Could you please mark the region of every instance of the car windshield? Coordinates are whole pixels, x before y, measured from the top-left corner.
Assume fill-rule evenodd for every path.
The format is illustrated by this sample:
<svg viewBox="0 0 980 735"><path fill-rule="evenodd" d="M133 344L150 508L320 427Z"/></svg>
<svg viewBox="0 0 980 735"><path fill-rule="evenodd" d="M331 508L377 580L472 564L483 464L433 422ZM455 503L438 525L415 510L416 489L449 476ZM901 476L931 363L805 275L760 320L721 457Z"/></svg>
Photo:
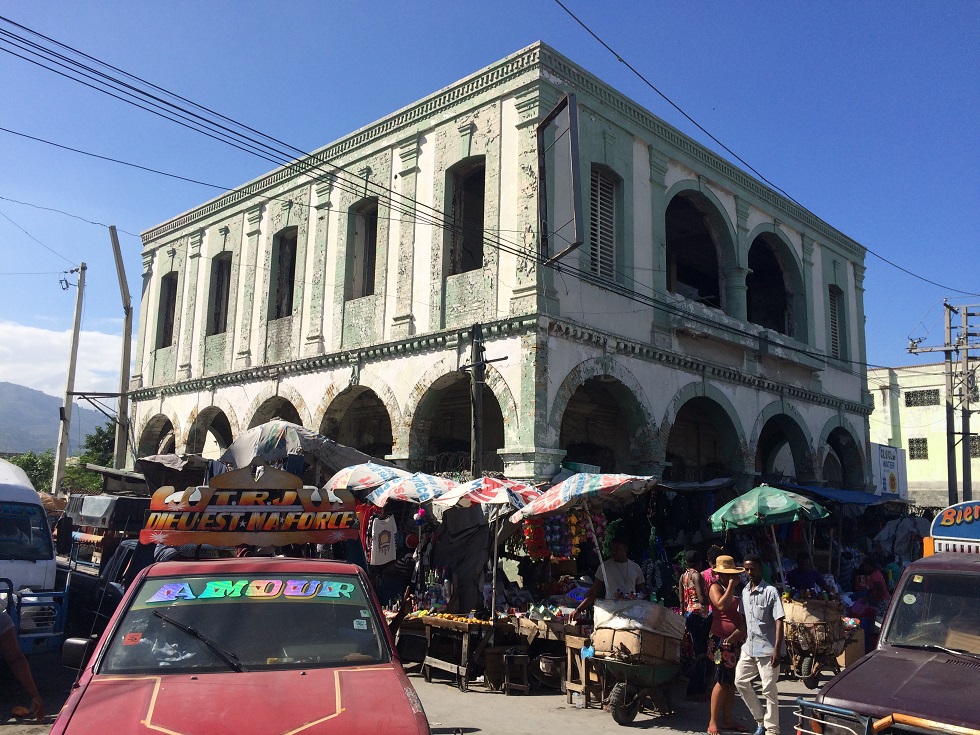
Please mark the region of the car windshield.
<svg viewBox="0 0 980 735"><path fill-rule="evenodd" d="M391 655L379 621L358 577L342 574L278 574L210 576L146 577L114 632L98 670L103 674L194 671L249 671L271 669L361 665L388 662Z"/></svg>
<svg viewBox="0 0 980 735"><path fill-rule="evenodd" d="M2 502L0 506L0 560L12 560L35 561L50 560L54 558L54 552L46 514L39 504L12 502Z"/></svg>
<svg viewBox="0 0 980 735"><path fill-rule="evenodd" d="M882 637L887 644L929 647L935 646L980 655L980 576L965 573L947 572L926 572L909 575L895 595L894 610Z"/></svg>

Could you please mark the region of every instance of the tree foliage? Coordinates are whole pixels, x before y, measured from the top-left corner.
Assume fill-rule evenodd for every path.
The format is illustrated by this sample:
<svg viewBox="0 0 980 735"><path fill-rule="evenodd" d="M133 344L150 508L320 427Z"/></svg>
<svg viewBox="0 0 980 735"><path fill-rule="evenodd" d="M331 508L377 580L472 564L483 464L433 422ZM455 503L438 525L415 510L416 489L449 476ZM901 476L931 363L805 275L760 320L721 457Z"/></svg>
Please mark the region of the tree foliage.
<svg viewBox="0 0 980 735"><path fill-rule="evenodd" d="M109 421L102 427L97 427L93 433L86 436L83 442L84 452L75 460L70 460L66 466L61 488L63 493L68 494L74 491L96 492L102 489L102 476L98 473L85 469L85 464L94 464L107 467L112 467L114 452L115 422ZM31 481L35 489L41 492L51 492L54 467L54 454L52 449L40 454L32 452L11 457L9 461L23 469Z"/></svg>

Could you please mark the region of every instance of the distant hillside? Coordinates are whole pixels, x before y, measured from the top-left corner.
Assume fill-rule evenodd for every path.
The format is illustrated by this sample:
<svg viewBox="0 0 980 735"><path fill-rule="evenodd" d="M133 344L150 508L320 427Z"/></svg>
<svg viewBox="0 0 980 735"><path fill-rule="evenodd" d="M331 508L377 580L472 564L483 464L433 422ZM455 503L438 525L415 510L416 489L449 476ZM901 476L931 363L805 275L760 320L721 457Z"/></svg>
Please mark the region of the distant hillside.
<svg viewBox="0 0 980 735"><path fill-rule="evenodd" d="M32 451L39 453L56 447L59 428L59 410L61 406L61 399L30 388L6 382L0 382L0 452L21 453ZM95 409L83 408L76 403L72 413L69 456L79 454L85 437L107 421L106 417Z"/></svg>

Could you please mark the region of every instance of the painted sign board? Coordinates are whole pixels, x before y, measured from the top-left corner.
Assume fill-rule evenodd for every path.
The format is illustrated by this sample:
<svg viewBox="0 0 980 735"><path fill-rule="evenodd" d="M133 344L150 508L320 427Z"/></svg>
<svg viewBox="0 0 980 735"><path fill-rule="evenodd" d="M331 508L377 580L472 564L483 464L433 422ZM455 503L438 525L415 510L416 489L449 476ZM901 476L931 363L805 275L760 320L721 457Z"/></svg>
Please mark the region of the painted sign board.
<svg viewBox="0 0 980 735"><path fill-rule="evenodd" d="M140 535L141 543L177 546L187 543L232 546L243 544L258 546L283 546L292 544L331 543L359 537L354 497L346 490L325 491L304 484L293 474L266 467L256 478L252 467L215 476L209 484L180 491L171 486L161 487L153 494L145 523Z"/></svg>
<svg viewBox="0 0 980 735"><path fill-rule="evenodd" d="M906 467L906 451L902 448L872 443L871 448L871 455L872 473L875 486L875 494L896 499L907 500L908 496L908 485Z"/></svg>

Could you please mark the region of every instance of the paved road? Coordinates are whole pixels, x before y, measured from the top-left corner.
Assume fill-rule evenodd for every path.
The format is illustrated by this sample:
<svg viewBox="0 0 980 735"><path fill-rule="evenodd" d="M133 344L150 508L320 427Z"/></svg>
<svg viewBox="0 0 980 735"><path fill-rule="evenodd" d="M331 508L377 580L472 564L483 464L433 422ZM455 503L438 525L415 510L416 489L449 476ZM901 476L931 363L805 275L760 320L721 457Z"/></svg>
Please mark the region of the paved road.
<svg viewBox="0 0 980 735"><path fill-rule="evenodd" d="M534 689L527 695L504 695L474 684L466 693L459 691L450 678L440 678L436 671L432 683L427 684L414 666L409 666L409 675L420 696L435 735L451 735L458 729L463 733L504 733L508 735L539 735L543 732L570 735L581 733L622 733L624 729L615 724L608 712L595 707L580 710L566 703L565 696L553 689L543 688ZM12 706L29 703L6 667L0 664L0 735L40 735L48 733L55 716L65 700L75 673L63 668L57 656L47 654L31 658L32 667L48 711L44 723L38 724L11 716ZM631 727L656 733L704 733L707 725L707 704L684 701L682 689L679 684L673 696L676 713L669 717L658 717L642 712ZM792 735L794 721L791 713L796 696L810 694L798 681L780 681L782 735ZM750 722L745 706L736 698L736 717Z"/></svg>

